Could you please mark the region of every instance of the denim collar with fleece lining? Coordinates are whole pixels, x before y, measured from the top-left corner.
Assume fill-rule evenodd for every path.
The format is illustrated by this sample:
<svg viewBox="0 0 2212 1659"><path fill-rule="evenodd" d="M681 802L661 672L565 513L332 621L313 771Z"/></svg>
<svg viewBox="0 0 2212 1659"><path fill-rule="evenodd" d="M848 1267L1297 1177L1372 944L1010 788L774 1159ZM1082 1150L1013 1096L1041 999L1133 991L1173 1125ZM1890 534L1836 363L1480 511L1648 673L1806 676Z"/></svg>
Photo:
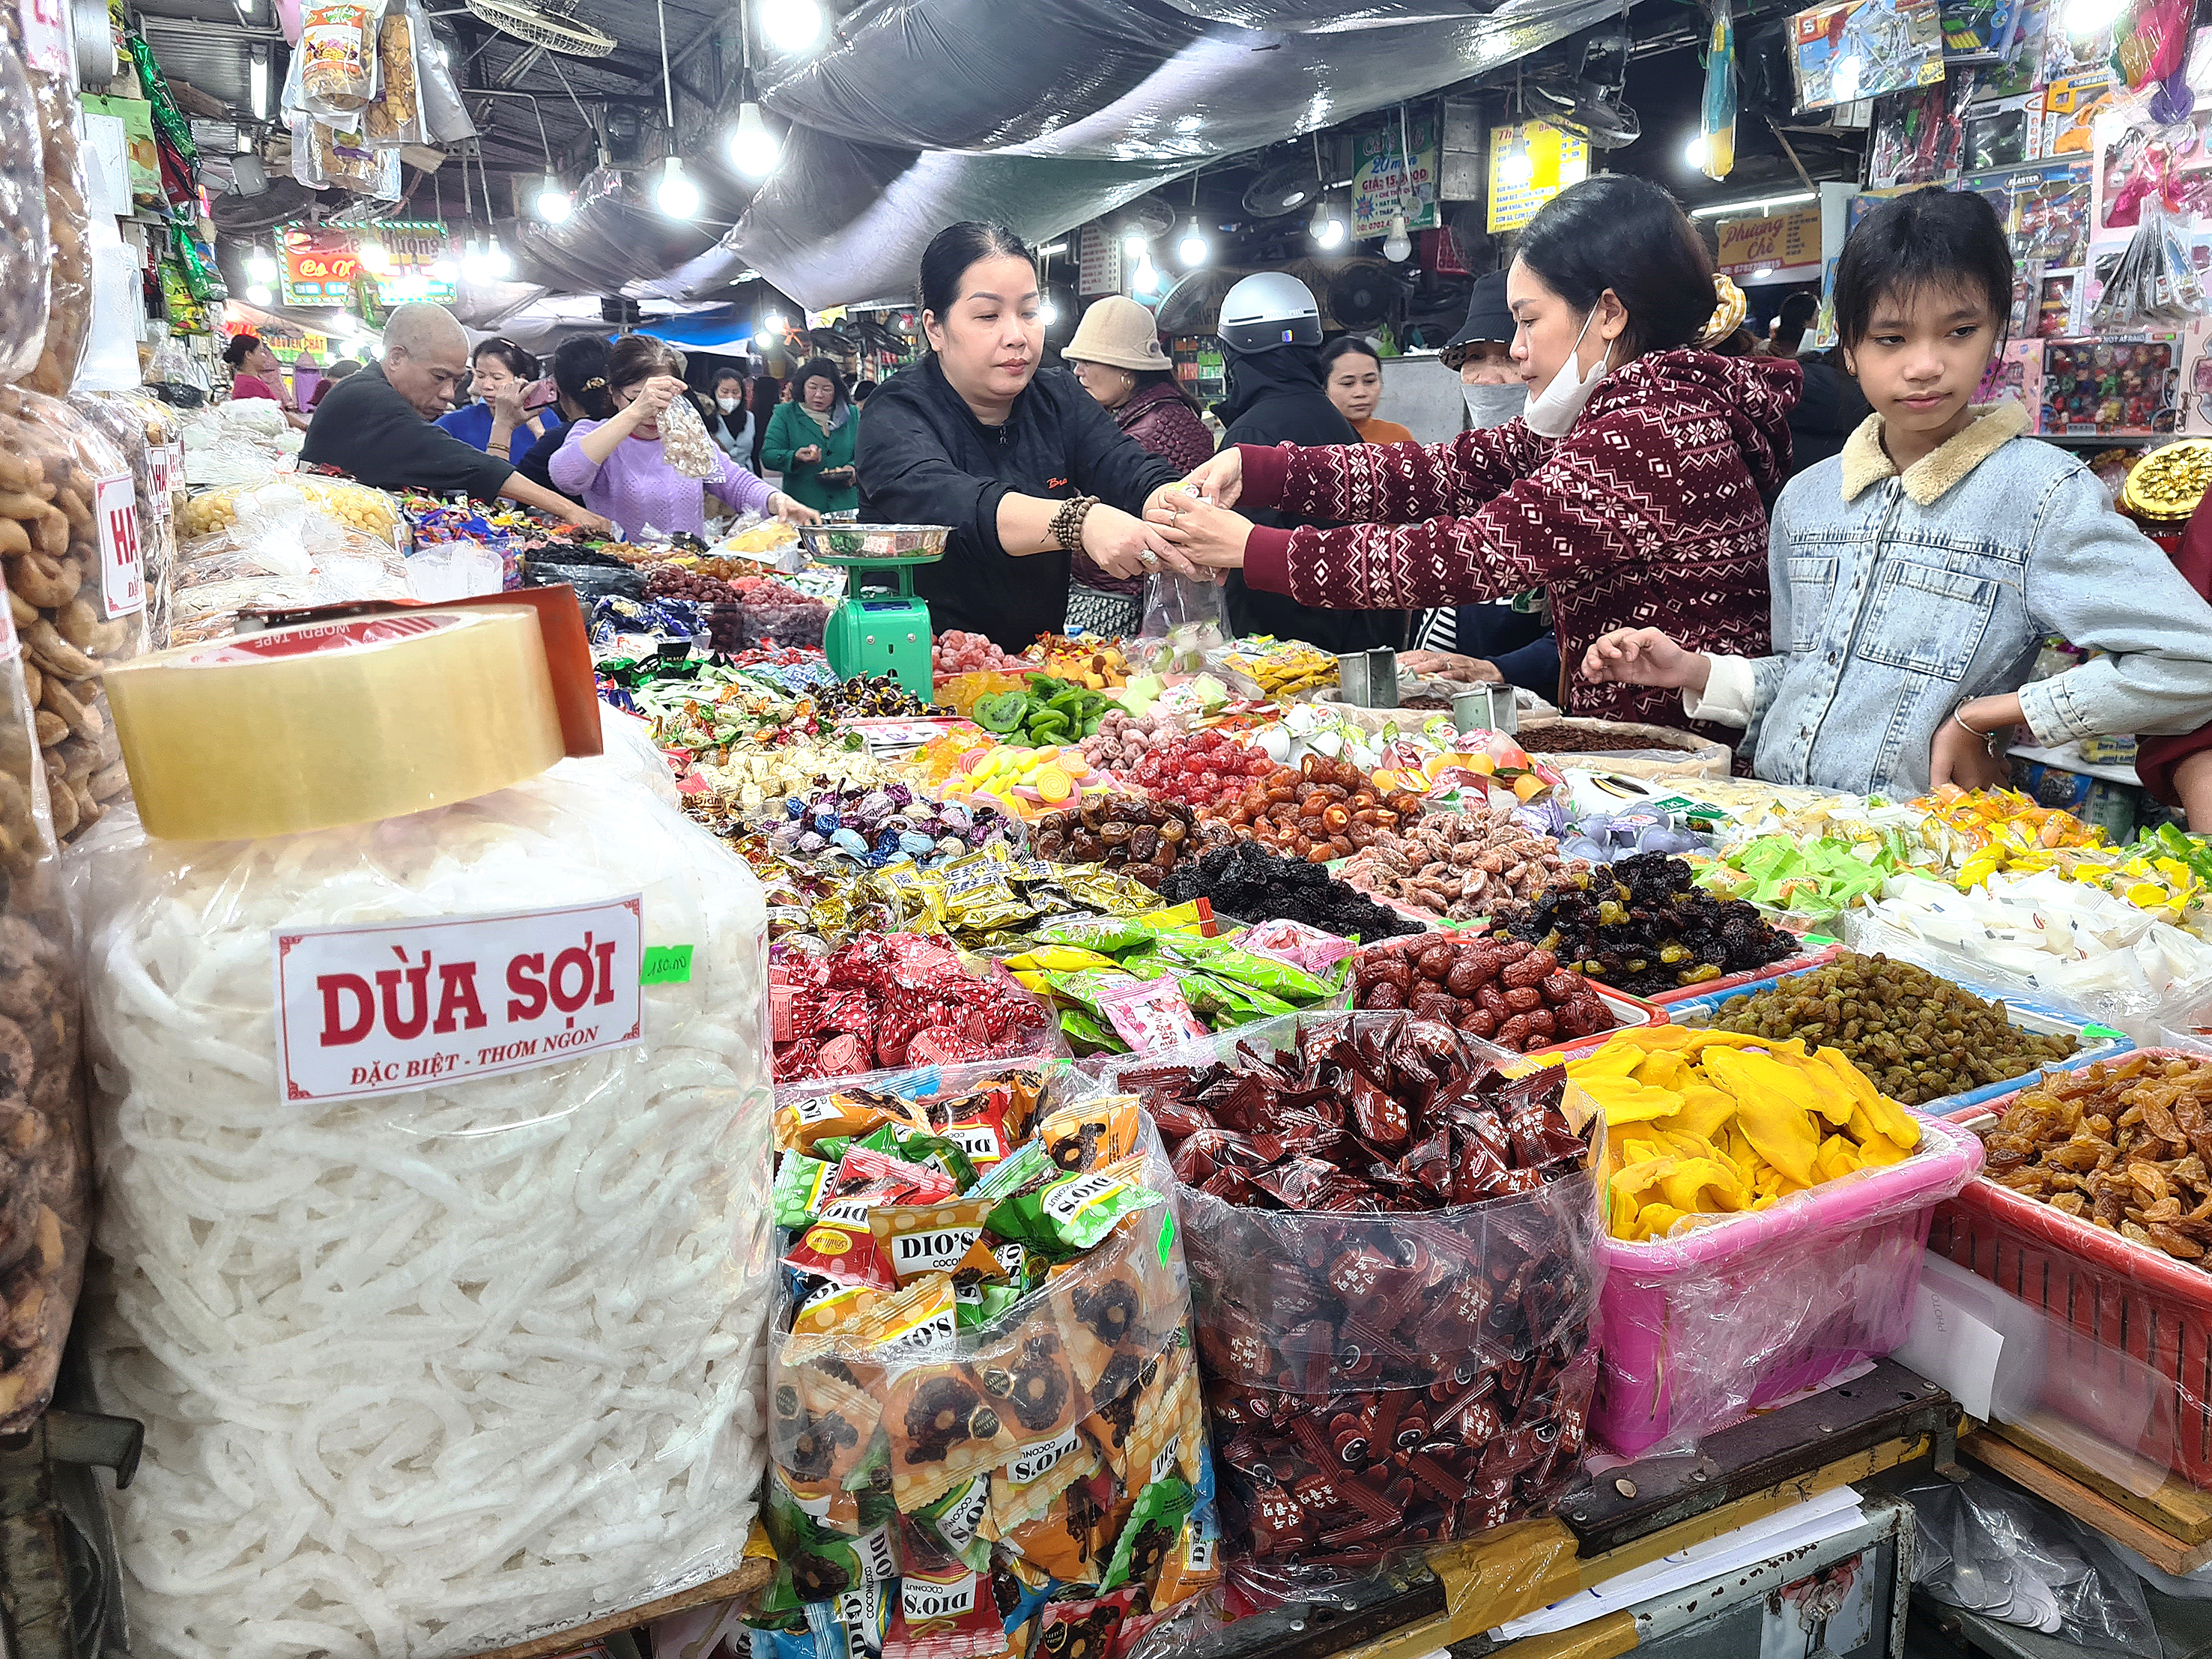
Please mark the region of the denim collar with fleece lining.
<svg viewBox="0 0 2212 1659"><path fill-rule="evenodd" d="M1975 417L1964 428L1905 471L1900 480L1905 494L1920 507L1930 506L2011 439L2026 433L2030 423L2026 409L2018 402L2008 401L1970 409ZM1841 492L1847 503L1874 484L1898 472L1882 442L1883 416L1870 414L1846 441L1841 453Z"/></svg>

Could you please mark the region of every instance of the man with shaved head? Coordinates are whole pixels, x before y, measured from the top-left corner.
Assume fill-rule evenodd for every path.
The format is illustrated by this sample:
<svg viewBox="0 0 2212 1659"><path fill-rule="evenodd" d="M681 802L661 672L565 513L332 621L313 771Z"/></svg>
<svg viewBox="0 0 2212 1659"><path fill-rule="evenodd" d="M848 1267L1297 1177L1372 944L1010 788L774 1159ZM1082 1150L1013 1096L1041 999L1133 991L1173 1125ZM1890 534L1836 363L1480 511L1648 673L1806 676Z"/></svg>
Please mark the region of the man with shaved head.
<svg viewBox="0 0 2212 1659"><path fill-rule="evenodd" d="M507 459L481 452L433 424L453 404L455 386L467 367L469 345L465 331L449 312L435 303L417 302L394 307L385 324L383 357L330 388L317 405L300 456L303 464L325 465L376 488L414 489L441 496L461 492L480 501L502 498L544 510L572 523L602 532L611 530L606 520L518 472Z"/></svg>

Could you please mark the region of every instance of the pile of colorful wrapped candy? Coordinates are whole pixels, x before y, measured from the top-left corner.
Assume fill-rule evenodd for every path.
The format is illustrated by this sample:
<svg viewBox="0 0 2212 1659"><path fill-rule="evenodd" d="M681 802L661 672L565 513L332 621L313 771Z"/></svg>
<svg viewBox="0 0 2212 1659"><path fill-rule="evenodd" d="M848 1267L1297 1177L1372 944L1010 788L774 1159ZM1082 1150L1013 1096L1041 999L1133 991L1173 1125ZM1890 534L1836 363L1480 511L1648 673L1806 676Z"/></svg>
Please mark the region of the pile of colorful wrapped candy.
<svg viewBox="0 0 2212 1659"><path fill-rule="evenodd" d="M1042 1053L1051 1049L1051 1022L1043 1006L998 968L975 973L942 940L910 933L864 934L826 957L781 944L775 947L769 976L776 1082L856 1075L868 1071Z"/></svg>
<svg viewBox="0 0 2212 1659"><path fill-rule="evenodd" d="M784 1573L749 1621L761 1632L812 1634L812 1654L981 1656L1012 1651L1083 1659L1121 1650L1219 1576L1212 1470L1168 1170L1157 1139L1127 1097L1096 1099L1036 1116L1040 1080L1021 1072L966 1079L952 1090L912 1097L842 1090L792 1099L778 1110L777 1221L799 1232L784 1258L792 1286L769 1374L771 1474L763 1516Z"/></svg>
<svg viewBox="0 0 2212 1659"><path fill-rule="evenodd" d="M1509 1080L1449 1028L1400 1015L1309 1017L1260 1026L1223 1061L1139 1063L1109 1074L1109 1085L1138 1092L1172 1151L1209 1403L1222 1446L1224 1526L1260 1555L1334 1553L1468 1535L1548 1510L1578 1470L1598 1355L1592 1339L1596 1210L1586 1140L1564 1112L1566 1080L1554 1067Z"/></svg>
<svg viewBox="0 0 2212 1659"><path fill-rule="evenodd" d="M1018 828L992 807L953 801L939 802L918 794L905 784L891 783L878 787L835 789L784 799L780 820L769 832L770 847L785 856L834 861L842 856L869 868L879 868L902 856L927 867L971 851L993 840L1018 839Z"/></svg>

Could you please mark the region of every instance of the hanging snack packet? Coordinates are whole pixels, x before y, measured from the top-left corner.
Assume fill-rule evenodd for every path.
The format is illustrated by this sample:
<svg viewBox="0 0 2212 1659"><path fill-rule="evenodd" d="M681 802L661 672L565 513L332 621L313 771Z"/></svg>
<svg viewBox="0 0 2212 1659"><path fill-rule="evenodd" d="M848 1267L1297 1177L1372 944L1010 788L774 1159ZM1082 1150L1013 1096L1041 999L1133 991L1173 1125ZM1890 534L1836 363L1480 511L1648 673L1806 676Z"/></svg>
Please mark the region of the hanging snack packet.
<svg viewBox="0 0 2212 1659"><path fill-rule="evenodd" d="M658 419L664 457L681 477L702 481L720 477L720 453L708 436L697 410L688 397L680 395L673 399Z"/></svg>
<svg viewBox="0 0 2212 1659"><path fill-rule="evenodd" d="M413 9L404 4L391 4L377 30L378 92L363 112L363 132L371 145L380 149L431 142L423 118L417 68L417 52L426 44L418 40Z"/></svg>
<svg viewBox="0 0 2212 1659"><path fill-rule="evenodd" d="M376 53L371 40L378 9L358 0L325 0L307 9L301 15L299 48L302 61L301 88L303 103L307 113L328 118L345 118L367 106L375 93Z"/></svg>

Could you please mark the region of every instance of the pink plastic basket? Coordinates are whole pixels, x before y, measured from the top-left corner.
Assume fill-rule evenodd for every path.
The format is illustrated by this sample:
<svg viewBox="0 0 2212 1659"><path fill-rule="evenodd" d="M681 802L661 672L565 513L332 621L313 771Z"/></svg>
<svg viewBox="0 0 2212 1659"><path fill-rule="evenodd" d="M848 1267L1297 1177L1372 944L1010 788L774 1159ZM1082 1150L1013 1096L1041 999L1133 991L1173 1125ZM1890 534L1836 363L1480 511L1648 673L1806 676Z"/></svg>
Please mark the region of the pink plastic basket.
<svg viewBox="0 0 2212 1659"><path fill-rule="evenodd" d="M1959 1126L1923 1119L1922 1147L1906 1162L1850 1176L1771 1207L1648 1244L1599 1238L1599 1260L1606 1274L1600 1306L1601 1370L1591 1428L1613 1450L1633 1456L1668 1441L1684 1445L1741 1417L1747 1411L1831 1381L1863 1359L1887 1354L1905 1340L1934 1206L1964 1187L1983 1164L1980 1139Z"/></svg>

